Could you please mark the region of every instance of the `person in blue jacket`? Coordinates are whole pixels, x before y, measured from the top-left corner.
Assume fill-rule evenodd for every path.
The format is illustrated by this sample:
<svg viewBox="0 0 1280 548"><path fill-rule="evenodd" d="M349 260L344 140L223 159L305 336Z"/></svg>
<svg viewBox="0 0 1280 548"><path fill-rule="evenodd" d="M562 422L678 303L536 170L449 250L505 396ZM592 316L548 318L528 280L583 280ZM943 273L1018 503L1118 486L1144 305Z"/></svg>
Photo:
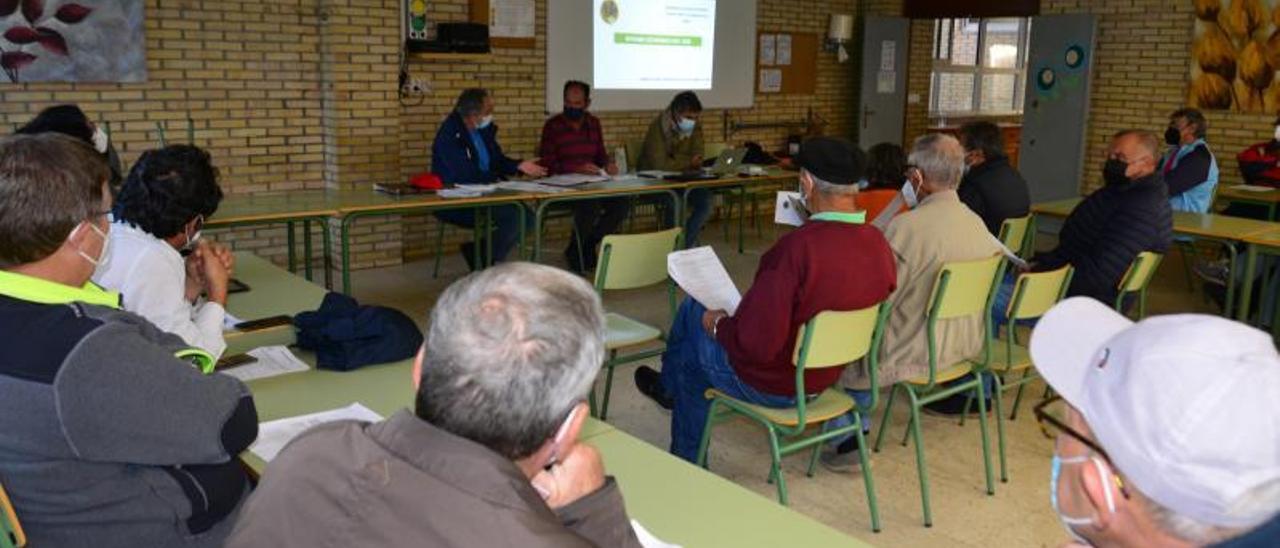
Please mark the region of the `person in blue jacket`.
<svg viewBox="0 0 1280 548"><path fill-rule="evenodd" d="M460 94L453 110L445 119L436 133L432 148L432 171L445 182L457 185L476 184L490 184L517 174L539 177L546 176L546 169L532 160L520 160L506 156L497 141L497 127L493 122L494 99L486 89L470 88ZM517 243L520 213L516 204L491 208L490 212L496 225L493 235L493 261L502 260ZM435 216L442 221L467 228L474 228L476 211L472 209L438 211ZM463 244L461 251L471 270L488 265L476 265L473 258L476 244L484 248L485 241Z"/></svg>
<svg viewBox="0 0 1280 548"><path fill-rule="evenodd" d="M1183 108L1172 113L1164 136L1166 144L1170 147L1161 160L1160 167L1161 174L1167 185L1171 208L1175 211L1202 213L1208 212L1212 204L1219 174L1217 163L1205 140L1207 121L1201 112L1192 108Z"/></svg>

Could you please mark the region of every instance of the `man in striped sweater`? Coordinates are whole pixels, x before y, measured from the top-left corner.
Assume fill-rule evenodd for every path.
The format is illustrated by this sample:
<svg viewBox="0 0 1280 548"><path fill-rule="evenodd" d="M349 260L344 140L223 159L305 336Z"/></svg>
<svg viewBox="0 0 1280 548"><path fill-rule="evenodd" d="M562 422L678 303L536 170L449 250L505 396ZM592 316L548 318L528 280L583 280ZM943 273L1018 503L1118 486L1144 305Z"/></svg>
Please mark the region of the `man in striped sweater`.
<svg viewBox="0 0 1280 548"><path fill-rule="evenodd" d="M1068 263L1075 267L1075 273L1068 291L1068 296L1088 296L1109 304L1115 302L1120 281L1133 259L1142 251L1165 253L1172 241L1172 214L1166 186L1157 169L1159 142L1154 133L1138 130L1125 130L1114 135L1103 170L1105 186L1086 197L1067 218L1059 235L1059 245L1051 251L1035 255L1031 267L1037 271L1054 270Z"/></svg>

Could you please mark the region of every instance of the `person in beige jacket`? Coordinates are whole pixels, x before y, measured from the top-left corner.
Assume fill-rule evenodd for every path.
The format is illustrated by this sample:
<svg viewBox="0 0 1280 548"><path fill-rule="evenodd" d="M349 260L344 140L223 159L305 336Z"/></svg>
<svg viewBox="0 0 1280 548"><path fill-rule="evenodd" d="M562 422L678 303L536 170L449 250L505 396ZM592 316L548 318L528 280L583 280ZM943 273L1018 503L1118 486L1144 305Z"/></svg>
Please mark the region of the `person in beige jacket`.
<svg viewBox="0 0 1280 548"><path fill-rule="evenodd" d="M314 428L290 443L268 467L258 488L247 504L228 543L228 547L415 546L639 547L616 482L605 474L599 453L575 440L589 412L583 400L603 360L605 323L601 302L589 284L564 270L527 263L507 263L470 275L446 289L433 308L427 340L415 363L416 406L375 424L345 421Z"/></svg>
<svg viewBox="0 0 1280 548"><path fill-rule="evenodd" d="M884 334L878 382L883 386L928 373L928 355L926 333L926 312L938 272L943 263L984 259L1001 252L1000 247L987 230L981 218L960 201L957 191L963 170L963 149L955 138L940 134L931 134L917 138L908 159L909 168L904 193L919 195L919 203L913 209L894 218L886 228L886 236L896 257L897 277L896 291L890 296L892 310ZM981 354L984 334L982 315L944 320L938 323L938 366L940 370L958 361ZM846 388L863 391L871 389L864 367L848 367L841 381Z"/></svg>

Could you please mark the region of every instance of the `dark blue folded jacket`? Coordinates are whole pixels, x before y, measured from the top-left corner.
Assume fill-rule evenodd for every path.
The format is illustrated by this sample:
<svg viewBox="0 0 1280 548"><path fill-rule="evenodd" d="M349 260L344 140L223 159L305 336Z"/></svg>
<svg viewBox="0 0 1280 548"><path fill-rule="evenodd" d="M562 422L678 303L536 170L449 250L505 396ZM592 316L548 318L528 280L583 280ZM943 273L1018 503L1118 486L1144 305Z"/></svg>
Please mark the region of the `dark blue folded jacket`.
<svg viewBox="0 0 1280 548"><path fill-rule="evenodd" d="M412 320L398 310L377 306L362 306L350 297L339 293L331 292L326 295L320 308L316 311L299 313L293 322L298 329L297 341L298 347L315 352L318 367L343 371L354 369L364 365L400 361L414 356L423 343L423 336Z"/></svg>

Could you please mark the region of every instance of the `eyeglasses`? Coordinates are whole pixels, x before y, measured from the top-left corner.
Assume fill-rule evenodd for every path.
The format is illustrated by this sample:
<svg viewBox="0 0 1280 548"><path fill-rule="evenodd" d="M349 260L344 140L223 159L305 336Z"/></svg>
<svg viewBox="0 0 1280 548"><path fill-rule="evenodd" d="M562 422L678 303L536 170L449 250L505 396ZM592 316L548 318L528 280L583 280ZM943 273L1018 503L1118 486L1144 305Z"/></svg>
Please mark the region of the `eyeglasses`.
<svg viewBox="0 0 1280 548"><path fill-rule="evenodd" d="M1087 447L1106 461L1114 471L1115 466L1106 451L1098 444L1048 412L1047 407L1064 399L1060 396L1055 396L1038 404L1033 410L1034 415L1044 436L1049 439L1057 438L1050 427L1073 438ZM1124 497L1129 498L1128 492L1119 476L1113 473L1117 486Z"/></svg>

